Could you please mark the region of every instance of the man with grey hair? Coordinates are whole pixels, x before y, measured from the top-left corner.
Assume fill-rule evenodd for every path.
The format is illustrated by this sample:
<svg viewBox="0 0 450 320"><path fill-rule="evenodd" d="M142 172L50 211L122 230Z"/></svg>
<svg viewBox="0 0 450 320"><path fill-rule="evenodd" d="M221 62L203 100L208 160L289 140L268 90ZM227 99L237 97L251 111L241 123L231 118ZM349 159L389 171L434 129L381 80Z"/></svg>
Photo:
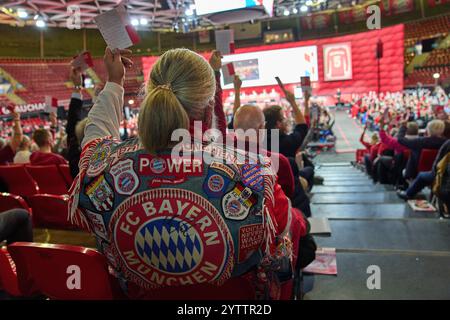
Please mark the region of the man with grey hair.
<svg viewBox="0 0 450 320"><path fill-rule="evenodd" d="M446 139L444 136L445 126L444 121L440 120L434 120L429 122L427 126L427 136L423 137L419 137L412 139L406 139L406 122L403 123L399 131L397 141L402 145L406 147L411 150L411 155L408 161L406 168L405 177L406 179L413 178L417 177L417 170L419 162L420 154L423 149L438 149L445 143Z"/></svg>
<svg viewBox="0 0 450 320"><path fill-rule="evenodd" d="M309 199L306 195L300 183L299 176L295 178L288 158L281 154L270 151L259 149L259 152L270 157L278 157L279 163L277 175L279 184L288 198L292 200L293 206L301 211L301 213L293 209L292 213L296 212L299 216L299 218L304 219L306 224L308 224L307 220L304 216L311 216L309 203ZM257 134L260 130L265 129L265 119L263 111L259 107L251 105L244 105L237 110L234 117L233 125L236 132L236 140L245 139L246 142L256 136L260 139L264 138ZM308 232L305 236L300 238L298 258L296 268L304 268L315 259L315 252L317 248L314 239ZM256 135L249 134L244 132L248 130L253 130L257 132Z"/></svg>

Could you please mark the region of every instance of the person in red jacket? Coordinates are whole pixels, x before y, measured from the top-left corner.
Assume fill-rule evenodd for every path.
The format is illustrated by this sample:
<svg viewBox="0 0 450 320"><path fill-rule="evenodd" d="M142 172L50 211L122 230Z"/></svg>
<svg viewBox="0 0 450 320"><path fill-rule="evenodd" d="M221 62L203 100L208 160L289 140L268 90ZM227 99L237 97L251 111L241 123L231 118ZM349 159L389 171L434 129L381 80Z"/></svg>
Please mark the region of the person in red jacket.
<svg viewBox="0 0 450 320"><path fill-rule="evenodd" d="M48 130L44 129L37 129L33 134L33 139L39 148L39 150L32 153L30 157L30 165L52 165L67 164L67 162L62 156L52 152L53 143L53 139L51 134Z"/></svg>
<svg viewBox="0 0 450 320"><path fill-rule="evenodd" d="M126 67L131 67L132 61L124 56L129 51L106 48L104 60L108 76L108 81L88 115L80 161L80 172L70 189L69 212L72 222L93 232L96 237L98 250L104 253L127 295L132 298L162 298L161 293L171 287L170 298L182 295L186 298L201 294L210 299L225 291L218 287L237 277L248 277L253 280L259 298L280 298L274 266L291 266L296 263L299 238L306 233L306 222L290 209L289 200L277 183L268 162L264 161L264 169L254 182L254 173L222 144L213 143L207 139L205 130L213 127L225 129L224 119L217 119L214 127L213 116L222 117L216 107L222 107L216 80L220 76L221 60L218 51L213 54L209 64L204 58L187 49L176 49L165 52L153 67L147 83L147 91L142 103L138 123L139 137L120 143L120 123L123 117L124 82ZM173 136L177 129L179 133L194 132L181 147L193 152L194 158L179 158L175 147L180 147ZM201 122L205 131L200 138L194 133L195 121ZM234 297L239 293L234 291L229 294ZM214 161L201 161L208 158Z"/></svg>

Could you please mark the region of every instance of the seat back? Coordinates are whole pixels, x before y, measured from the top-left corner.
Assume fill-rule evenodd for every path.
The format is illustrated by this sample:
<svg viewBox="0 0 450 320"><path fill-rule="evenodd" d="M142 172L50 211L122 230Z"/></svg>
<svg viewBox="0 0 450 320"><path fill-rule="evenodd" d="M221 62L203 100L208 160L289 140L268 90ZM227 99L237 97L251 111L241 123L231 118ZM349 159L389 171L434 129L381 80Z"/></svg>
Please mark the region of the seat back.
<svg viewBox="0 0 450 320"><path fill-rule="evenodd" d="M10 295L15 296L20 296L21 294L19 289L15 265L6 247L2 247L4 248L0 248L0 289L6 292Z"/></svg>
<svg viewBox="0 0 450 320"><path fill-rule="evenodd" d="M438 153L438 149L423 149L421 152L418 165L418 172L422 172L431 171L434 161Z"/></svg>
<svg viewBox="0 0 450 320"><path fill-rule="evenodd" d="M64 195L58 195L41 194L35 195L27 199L33 213L33 227L49 228L72 230L77 228L68 221L68 196Z"/></svg>
<svg viewBox="0 0 450 320"><path fill-rule="evenodd" d="M45 165L41 166L27 165L26 169L28 172L37 183L39 187L40 193L60 195L69 193L68 192L67 184L61 173L56 165Z"/></svg>
<svg viewBox="0 0 450 320"><path fill-rule="evenodd" d="M8 192L14 194L19 195L23 197L28 197L33 195L39 193L39 188L36 182L27 171L23 165L11 165L7 166L0 166L0 179L6 184L8 188Z"/></svg>
<svg viewBox="0 0 450 320"><path fill-rule="evenodd" d="M98 300L119 298L123 297L117 281L109 274L105 257L95 250L83 247L65 245L47 244L17 242L7 247L16 265L19 285L20 290L27 295L42 294L52 299L75 300L89 300L94 299Z"/></svg>
<svg viewBox="0 0 450 320"><path fill-rule="evenodd" d="M70 189L71 186L73 181L73 178L71 174L69 165L63 164L61 164L57 166L59 170L66 183L68 189Z"/></svg>
<svg viewBox="0 0 450 320"><path fill-rule="evenodd" d="M10 194L8 193L0 193L0 213L6 211L17 208L24 209L28 211L30 211L29 207L23 198L19 196Z"/></svg>

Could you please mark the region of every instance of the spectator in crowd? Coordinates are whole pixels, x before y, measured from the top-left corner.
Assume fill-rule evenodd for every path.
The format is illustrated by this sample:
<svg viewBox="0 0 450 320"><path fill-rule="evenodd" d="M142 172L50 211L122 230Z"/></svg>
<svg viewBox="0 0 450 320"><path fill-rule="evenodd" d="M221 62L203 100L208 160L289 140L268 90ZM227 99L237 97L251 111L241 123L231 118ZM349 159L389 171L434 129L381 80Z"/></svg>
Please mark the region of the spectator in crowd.
<svg viewBox="0 0 450 320"><path fill-rule="evenodd" d="M49 165L53 164L57 165L62 164L67 164L67 161L60 155L52 152L53 143L53 139L51 133L47 130L42 128L34 131L33 136L34 142L38 145L39 150L32 153L30 157L30 163L33 165Z"/></svg>
<svg viewBox="0 0 450 320"><path fill-rule="evenodd" d="M443 121L439 120L434 120L429 122L427 126L427 137L418 137L414 139L410 139L406 138L406 122L403 122L400 128L397 139L400 144L406 147L411 150L411 154L406 167L405 175L404 175L406 179L414 178L416 177L420 154L423 149L439 149L446 140L444 133L446 125Z"/></svg>
<svg viewBox="0 0 450 320"><path fill-rule="evenodd" d="M308 132L308 126L304 115L297 104L294 94L286 90L286 98L293 111L294 125L293 133L288 133L289 123L289 119L284 116L282 108L279 106L272 106L265 109L264 113L266 121L267 135L267 145L270 151L271 145L271 130L276 129L280 129L279 140L279 152L285 156L295 158L296 153L302 145L305 138ZM309 100L309 93L305 92L305 109L308 110Z"/></svg>
<svg viewBox="0 0 450 320"><path fill-rule="evenodd" d="M9 244L16 242L33 242L32 221L29 212L23 209L12 209L4 212L0 212L0 242L5 241Z"/></svg>
<svg viewBox="0 0 450 320"><path fill-rule="evenodd" d="M368 126L367 122L366 124L360 138L360 143L364 145L364 146L368 152L364 157L364 162L366 170L367 173L371 176L373 176L373 163L377 157L380 146L379 138L377 133L373 133L371 137L371 141L369 142L365 141L364 138Z"/></svg>
<svg viewBox="0 0 450 320"><path fill-rule="evenodd" d="M22 141L23 137L23 133L20 118L20 114L15 111L14 107L10 107L8 108L12 115L13 127L12 137L9 142L3 145L0 150L0 165L10 164L14 162L14 157L17 150Z"/></svg>
<svg viewBox="0 0 450 320"><path fill-rule="evenodd" d="M450 153L450 140L447 140L441 147L437 156L433 164L431 171L424 172L420 172L414 180L410 185L406 191L398 191L397 193L399 197L405 200L412 199L423 189L427 186L431 186L436 176L436 169L437 165L445 155L446 156L449 151Z"/></svg>
<svg viewBox="0 0 450 320"><path fill-rule="evenodd" d="M233 158L225 147L200 140L198 136L191 137L202 155L213 156L211 164L200 160L200 166L196 165L196 156L183 159L184 166L174 166L180 158L171 154L177 144L171 138L175 130L184 129L193 132L195 121L201 121L203 131L214 126L224 133L226 123L221 99L220 76L221 61L219 52L213 52L209 65L202 57L187 49L170 50L163 54L153 67L148 80L147 91L140 109L138 128L140 137L120 143L119 127L123 116L123 106L125 67L130 67L133 62L125 56L127 51L111 50L107 47L104 59L108 76L108 81L88 116L82 147L80 171L74 185L69 204L72 221L92 230L97 237L100 249L109 258L109 262L126 289L127 295L133 298L155 297L160 287L175 286L179 287L173 293L183 292L183 286L189 285L184 292L202 294L211 299L218 290L208 291L209 285L220 285L233 276L248 276L256 281L258 295L268 298L277 291L268 289L277 287L276 283L257 276L271 271L272 259L289 261L298 251L298 239L306 234L306 222L300 215L290 210L287 198L279 185L275 183L273 172L259 172L259 179L253 180L254 171L247 171L237 159ZM183 250L201 250L201 255L193 254L195 264L209 266L195 276L191 269L180 265L159 265L159 257L153 258L148 246L153 239L154 232L161 233L164 241L170 241L175 233L179 239L189 237L194 244L188 246L178 241L173 244ZM237 252L243 253L238 233L251 227L256 231L255 246L240 257ZM153 263L135 265L133 261L122 258L129 255L138 256ZM97 227L99 218L110 226L102 236ZM128 248L127 241L136 242L136 246ZM171 272L172 276L166 277L160 270ZM134 276L135 272L140 272L139 280ZM295 232L290 239L288 230ZM283 235L283 241L278 241L279 235ZM224 164L221 155L228 159Z"/></svg>
<svg viewBox="0 0 450 320"><path fill-rule="evenodd" d="M16 154L14 158L14 164L25 164L30 162L31 150L30 152L31 147L31 143L30 139L26 136L24 135L20 144L18 147Z"/></svg>
<svg viewBox="0 0 450 320"><path fill-rule="evenodd" d="M80 159L81 151L80 145L81 141L77 137L76 132L76 128L82 119L82 106L83 104L81 92L82 86L82 74L80 68L72 68L70 75L71 80L74 86L69 106L66 130L67 138L67 144L68 150L67 155L71 174L74 179L79 171L78 164ZM79 132L84 134L84 127L86 122L84 121L80 127Z"/></svg>

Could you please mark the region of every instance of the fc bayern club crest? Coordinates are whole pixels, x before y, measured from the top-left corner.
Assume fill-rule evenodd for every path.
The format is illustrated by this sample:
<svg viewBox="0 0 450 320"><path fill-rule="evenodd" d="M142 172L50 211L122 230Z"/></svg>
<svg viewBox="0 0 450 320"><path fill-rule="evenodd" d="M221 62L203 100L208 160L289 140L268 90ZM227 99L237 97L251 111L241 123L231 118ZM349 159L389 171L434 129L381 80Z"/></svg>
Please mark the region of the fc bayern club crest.
<svg viewBox="0 0 450 320"><path fill-rule="evenodd" d="M204 181L203 185L203 189L206 195L210 198L220 198L225 192L230 182L230 178L221 174L216 171L209 168L207 176Z"/></svg>
<svg viewBox="0 0 450 320"><path fill-rule="evenodd" d="M138 284L146 289L169 286L177 286L207 283L220 285L230 277L234 262L234 250L232 238L227 226L217 209L203 197L190 191L179 189L159 188L141 192L130 197L117 208L110 221L109 228L114 235L113 254L119 257L121 271L127 279Z"/></svg>
<svg viewBox="0 0 450 320"><path fill-rule="evenodd" d="M256 196L253 193L250 188L246 187L240 183L237 183L234 189L225 194L225 195L222 199L222 208L224 215L227 219L234 220L242 220L246 219L249 213L251 208L256 204L257 200Z"/></svg>
<svg viewBox="0 0 450 320"><path fill-rule="evenodd" d="M114 180L114 185L115 189L119 194L126 195L130 195L138 188L139 184L139 179L133 168L133 159L125 159L127 160L120 161L112 167L111 166L110 173Z"/></svg>

